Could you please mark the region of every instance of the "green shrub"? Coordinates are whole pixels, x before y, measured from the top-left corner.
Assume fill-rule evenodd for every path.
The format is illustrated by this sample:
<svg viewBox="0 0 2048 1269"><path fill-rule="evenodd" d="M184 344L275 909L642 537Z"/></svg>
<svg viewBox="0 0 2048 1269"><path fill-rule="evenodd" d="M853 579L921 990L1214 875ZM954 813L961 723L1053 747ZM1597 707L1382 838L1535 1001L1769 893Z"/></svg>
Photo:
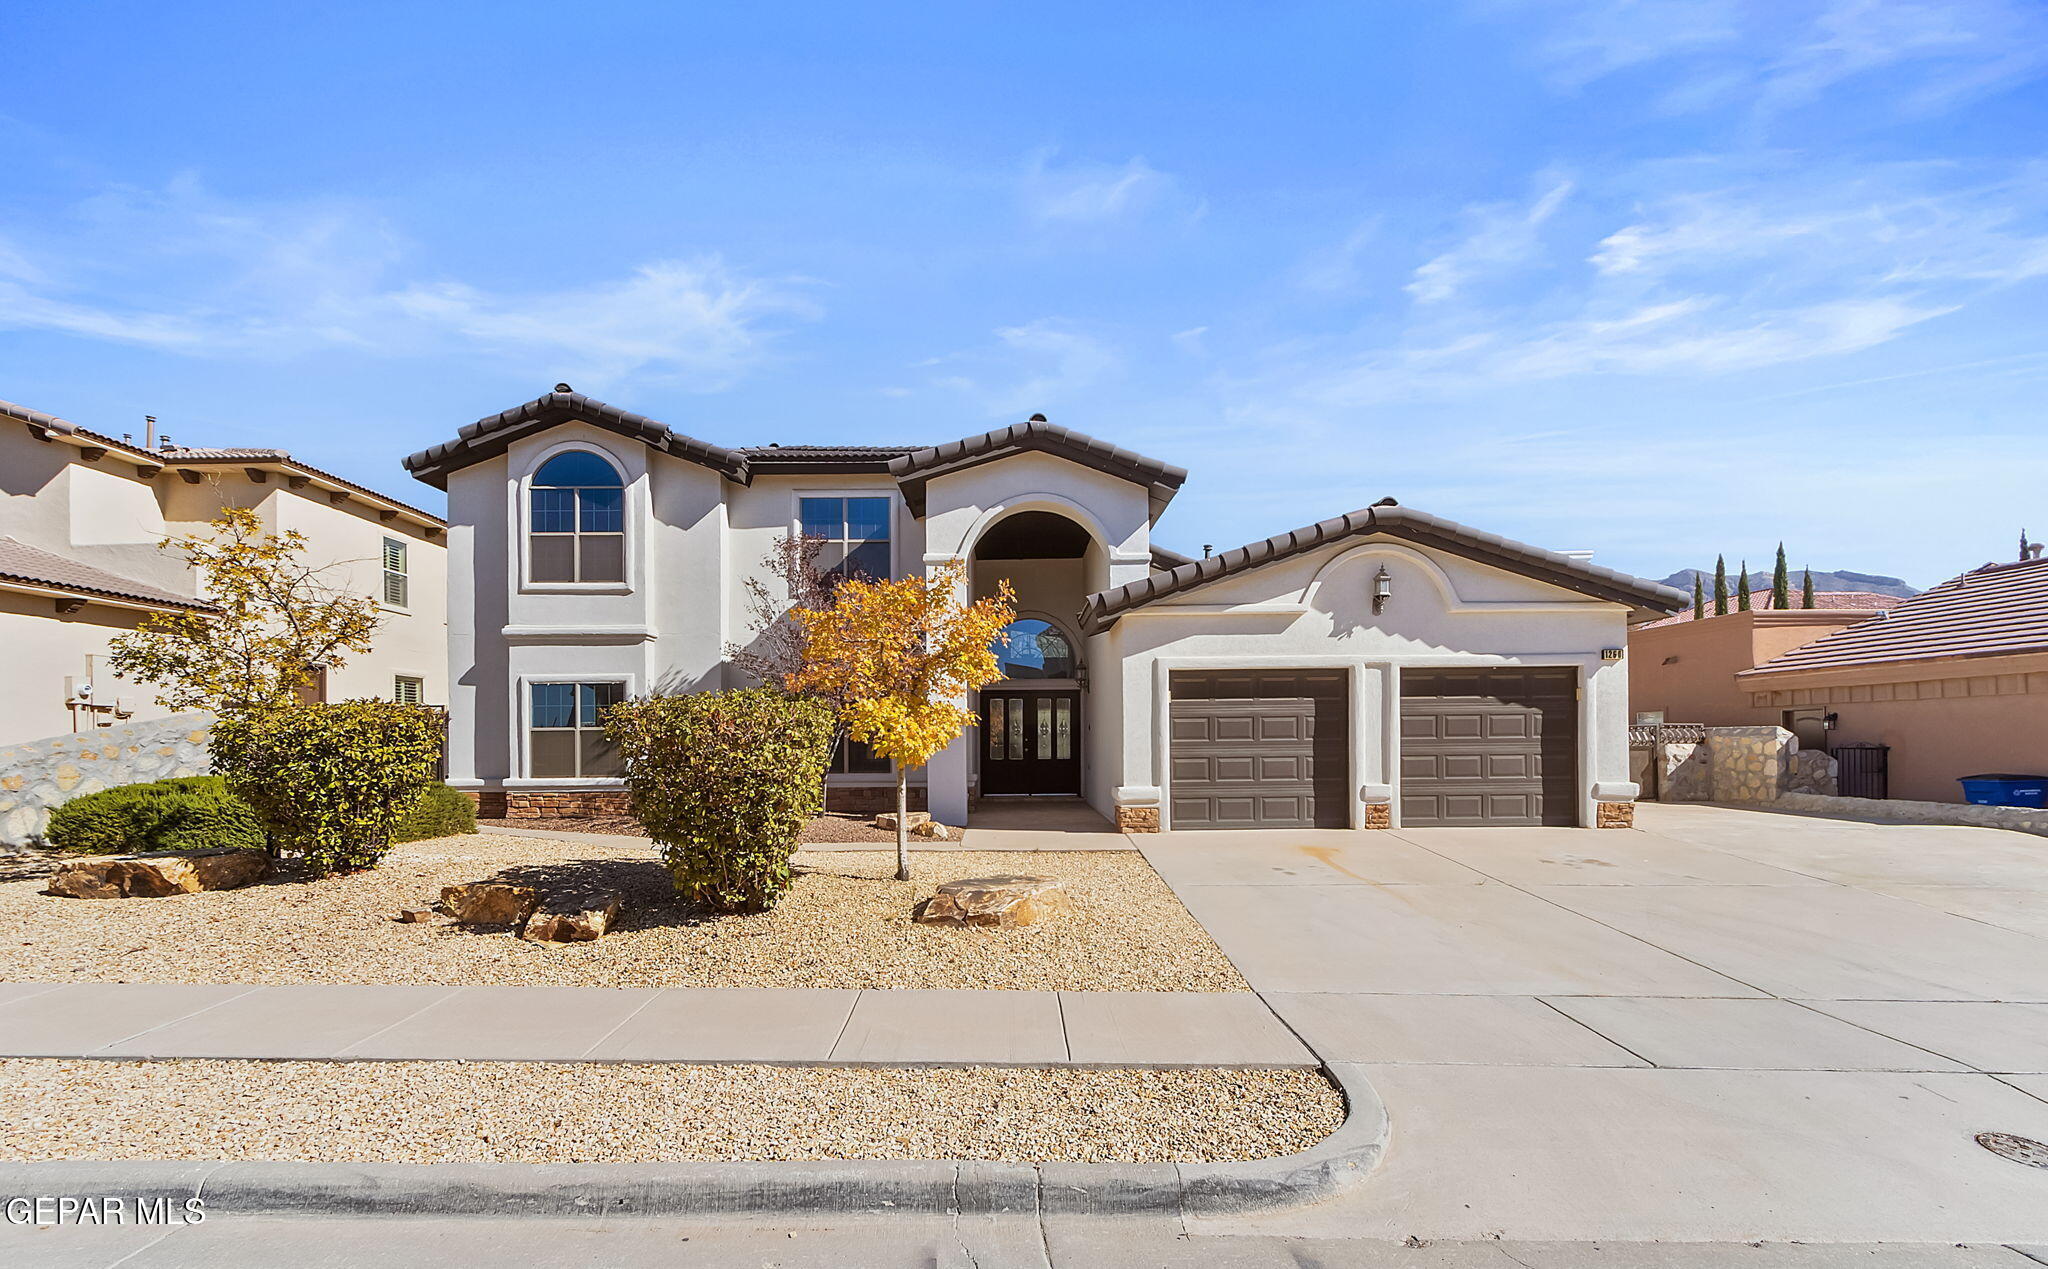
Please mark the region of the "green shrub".
<svg viewBox="0 0 2048 1269"><path fill-rule="evenodd" d="M441 738L439 713L425 707L370 700L333 703L293 704L221 717L212 730L212 757L230 790L250 804L263 821L275 849L301 852L315 871L330 873L373 867L391 846L394 828L432 782Z"/></svg>
<svg viewBox="0 0 2048 1269"><path fill-rule="evenodd" d="M120 786L74 798L52 812L45 840L60 850L87 855L220 848L264 849L265 841L262 821L246 803L232 794L217 775Z"/></svg>
<svg viewBox="0 0 2048 1269"><path fill-rule="evenodd" d="M764 688L634 700L610 707L605 718L606 731L623 758L635 816L661 848L678 892L686 899L722 912L758 912L770 908L790 883L789 860L803 827L822 810L824 777L834 730L833 712L824 702Z"/></svg>
<svg viewBox="0 0 2048 1269"><path fill-rule="evenodd" d="M399 818L390 839L394 844L477 832L475 802L464 793L438 782L428 786L418 801Z"/></svg>

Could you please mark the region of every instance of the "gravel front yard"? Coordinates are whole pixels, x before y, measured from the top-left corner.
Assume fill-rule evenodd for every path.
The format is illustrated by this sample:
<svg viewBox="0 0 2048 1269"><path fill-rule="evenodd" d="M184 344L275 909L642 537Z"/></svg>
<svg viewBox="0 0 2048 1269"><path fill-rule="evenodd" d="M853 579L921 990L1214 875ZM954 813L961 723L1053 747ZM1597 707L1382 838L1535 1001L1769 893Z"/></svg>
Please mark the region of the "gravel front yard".
<svg viewBox="0 0 2048 1269"><path fill-rule="evenodd" d="M1344 1116L1341 1095L1313 1071L952 1069L422 1062L128 1062L23 1059L0 1061L0 1089L12 1111L0 1124L0 1159L243 1159L426 1163L457 1161L512 1163L957 1158L1014 1161L1206 1162L1270 1157L1306 1148L1335 1131Z"/></svg>
<svg viewBox="0 0 2048 1269"><path fill-rule="evenodd" d="M378 983L716 987L977 988L1036 990L1243 991L1247 986L1211 939L1137 852L944 852L913 855L913 883L893 881L893 851L799 852L797 881L772 913L722 918L681 905L652 849L480 834L404 844L369 872L318 881L279 879L236 890L151 899L80 900L45 895L42 866L20 859L0 876L0 947L8 980L224 983ZM410 925L390 919L400 909L436 901L443 885L501 876L541 884L594 881L624 892L627 906L615 931L597 942L556 945L526 942L501 929L462 928L442 918ZM911 907L943 880L1005 873L1047 875L1064 882L1078 910L1041 926L1014 930L925 927L910 920Z"/></svg>
<svg viewBox="0 0 2048 1269"><path fill-rule="evenodd" d="M612 834L646 837L647 831L632 816L587 816L578 818L502 819L479 818L478 825L487 832L494 828L507 828ZM895 843L895 831L876 828L871 817L842 813L828 813L811 820L798 839L805 843Z"/></svg>

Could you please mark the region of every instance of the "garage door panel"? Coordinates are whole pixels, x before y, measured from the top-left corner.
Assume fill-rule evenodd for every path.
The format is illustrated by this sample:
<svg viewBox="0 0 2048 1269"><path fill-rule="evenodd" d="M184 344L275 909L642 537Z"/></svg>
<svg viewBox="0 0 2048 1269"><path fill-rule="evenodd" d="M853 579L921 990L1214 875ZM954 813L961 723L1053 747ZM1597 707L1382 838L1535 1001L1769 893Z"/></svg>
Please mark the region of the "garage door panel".
<svg viewBox="0 0 2048 1269"><path fill-rule="evenodd" d="M1577 677L1571 670L1404 671L1401 689L1401 779L1403 824L1414 826L1438 824L1570 824L1576 822Z"/></svg>
<svg viewBox="0 0 2048 1269"><path fill-rule="evenodd" d="M1348 736L1348 678L1344 672L1203 672L1174 672L1170 682L1171 789L1169 805L1175 829L1340 826L1347 822Z"/></svg>

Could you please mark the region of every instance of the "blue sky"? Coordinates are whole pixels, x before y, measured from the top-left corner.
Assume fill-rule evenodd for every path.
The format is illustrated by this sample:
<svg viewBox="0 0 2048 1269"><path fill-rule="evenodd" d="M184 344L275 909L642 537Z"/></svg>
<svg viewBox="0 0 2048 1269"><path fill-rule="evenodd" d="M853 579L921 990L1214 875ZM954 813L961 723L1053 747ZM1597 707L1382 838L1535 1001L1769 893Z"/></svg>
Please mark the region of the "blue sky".
<svg viewBox="0 0 2048 1269"><path fill-rule="evenodd" d="M715 442L936 442L1034 413L1191 468L1158 538L1176 548L1227 547L1394 495L1410 505L1653 576L1725 553L1763 567L1781 537L1797 564L1894 572L1922 585L2011 552L2022 524L2047 536L2048 7L2030 0L1388 0L1371 4L549 5L12 4L0 16L9 74L0 127L0 395L118 434L153 412L182 444L284 444L307 461L437 508L397 459L561 381Z"/></svg>

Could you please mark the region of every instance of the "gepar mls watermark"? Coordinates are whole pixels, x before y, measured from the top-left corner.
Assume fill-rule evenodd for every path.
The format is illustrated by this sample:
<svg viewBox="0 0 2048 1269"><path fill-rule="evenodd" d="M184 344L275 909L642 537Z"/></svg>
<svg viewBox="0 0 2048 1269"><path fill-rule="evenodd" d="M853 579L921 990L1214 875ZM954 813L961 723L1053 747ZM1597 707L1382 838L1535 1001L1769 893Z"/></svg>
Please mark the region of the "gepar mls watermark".
<svg viewBox="0 0 2048 1269"><path fill-rule="evenodd" d="M169 1196L111 1195L59 1195L9 1196L0 1208L8 1225L69 1225L198 1225L206 1220L204 1200L196 1196L181 1199Z"/></svg>

